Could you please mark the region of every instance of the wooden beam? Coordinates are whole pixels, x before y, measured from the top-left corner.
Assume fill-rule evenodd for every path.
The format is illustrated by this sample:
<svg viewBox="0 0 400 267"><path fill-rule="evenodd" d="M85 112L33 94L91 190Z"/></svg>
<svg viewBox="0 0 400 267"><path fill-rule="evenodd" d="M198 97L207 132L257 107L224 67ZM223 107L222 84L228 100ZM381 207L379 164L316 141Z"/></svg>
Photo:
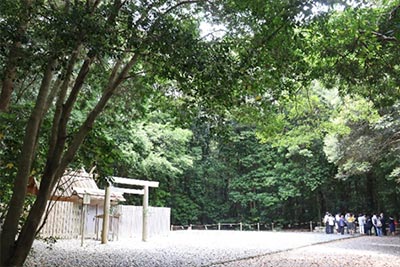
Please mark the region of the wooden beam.
<svg viewBox="0 0 400 267"><path fill-rule="evenodd" d="M114 184L122 184L138 186L142 186L144 190L139 190L123 188L113 188L113 190L118 190L116 191L124 193L143 194L143 206L142 229L142 241L148 241L148 215L149 207L148 209L149 193L149 187L158 187L160 182L132 179L119 177L115 177L111 176L113 177L109 177L109 180L113 181Z"/></svg>
<svg viewBox="0 0 400 267"><path fill-rule="evenodd" d="M123 193L131 194L144 195L144 190L142 189L135 189L125 188L113 187L111 188L112 192L116 192Z"/></svg>
<svg viewBox="0 0 400 267"><path fill-rule="evenodd" d="M156 187L160 186L159 185L159 182L154 181L150 181L133 179L118 177L113 177L113 176L109 178L114 182L112 183L124 184L141 186Z"/></svg>

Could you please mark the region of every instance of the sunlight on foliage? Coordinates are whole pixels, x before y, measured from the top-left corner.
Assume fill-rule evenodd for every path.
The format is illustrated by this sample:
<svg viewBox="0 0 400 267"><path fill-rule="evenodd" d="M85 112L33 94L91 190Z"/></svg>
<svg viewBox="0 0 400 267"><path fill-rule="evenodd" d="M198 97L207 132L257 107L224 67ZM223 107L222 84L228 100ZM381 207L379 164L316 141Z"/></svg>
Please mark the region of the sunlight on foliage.
<svg viewBox="0 0 400 267"><path fill-rule="evenodd" d="M400 182L400 167L395 168L390 174L389 177L394 178L396 179L399 184Z"/></svg>

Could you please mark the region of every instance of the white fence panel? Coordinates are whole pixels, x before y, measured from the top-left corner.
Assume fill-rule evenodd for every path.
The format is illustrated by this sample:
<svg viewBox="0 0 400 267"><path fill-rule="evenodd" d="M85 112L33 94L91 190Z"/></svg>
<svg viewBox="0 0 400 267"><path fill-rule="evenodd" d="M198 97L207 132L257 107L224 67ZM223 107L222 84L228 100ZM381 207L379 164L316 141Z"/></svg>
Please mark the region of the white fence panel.
<svg viewBox="0 0 400 267"><path fill-rule="evenodd" d="M48 237L52 236L58 238L78 238L81 234L81 223L82 205L77 203L59 201L61 202L50 202L54 206L48 217L45 225L40 232L40 237ZM118 232L117 238L142 238L142 221L143 215L141 206L119 205L114 213L119 215L118 219L113 219L110 225L110 233L113 238ZM148 234L149 238L156 236L169 234L170 228L170 208L153 207L149 207L148 228L149 232ZM85 220L85 238L98 238L102 229L102 219L98 219L96 228L96 215L103 214L102 205L88 206L87 213Z"/></svg>
<svg viewBox="0 0 400 267"><path fill-rule="evenodd" d="M119 224L119 238L142 238L142 228L143 208L139 206L120 205L118 211L119 214L121 214ZM148 226L150 238L155 236L164 235L168 234L170 230L170 208L153 207L149 207L149 216L148 220L149 226Z"/></svg>

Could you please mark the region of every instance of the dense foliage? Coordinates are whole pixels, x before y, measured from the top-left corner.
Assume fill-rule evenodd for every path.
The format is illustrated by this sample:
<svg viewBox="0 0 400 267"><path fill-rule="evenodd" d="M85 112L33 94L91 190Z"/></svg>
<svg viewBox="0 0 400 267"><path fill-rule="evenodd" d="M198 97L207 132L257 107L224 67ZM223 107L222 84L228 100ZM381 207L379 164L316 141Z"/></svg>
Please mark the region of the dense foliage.
<svg viewBox="0 0 400 267"><path fill-rule="evenodd" d="M207 0L182 1L168 0L109 1L81 0L74 1L4 0L0 2L0 75L2 83L0 98L0 180L1 265L21 266L29 251L49 196L66 168L96 168L101 186L106 176L112 175L160 181L160 187L151 194L151 205L171 207L173 224L215 223L220 221L239 222L278 222L283 225L319 219L326 210L334 212L385 212L398 216L400 167L399 146L400 129L399 40L400 1L309 1L286 0L279 1ZM42 184L35 200L27 195L26 184L30 176L35 176ZM128 203L140 203L139 198L128 197ZM212 26L219 28L216 32L203 31Z"/></svg>

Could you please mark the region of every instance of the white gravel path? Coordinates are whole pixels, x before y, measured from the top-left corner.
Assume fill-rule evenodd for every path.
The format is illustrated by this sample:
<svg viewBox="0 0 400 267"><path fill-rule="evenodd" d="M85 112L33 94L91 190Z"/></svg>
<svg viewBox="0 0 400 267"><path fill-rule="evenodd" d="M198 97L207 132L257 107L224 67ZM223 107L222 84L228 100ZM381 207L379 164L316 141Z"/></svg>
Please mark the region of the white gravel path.
<svg viewBox="0 0 400 267"><path fill-rule="evenodd" d="M212 267L287 267L308 267L312 266L327 267L353 267L357 266L368 267L400 267L400 237L385 237L363 236L354 239L350 239L310 246L262 256L255 257L248 259L222 263L212 265Z"/></svg>
<svg viewBox="0 0 400 267"><path fill-rule="evenodd" d="M35 241L32 252L26 262L25 267L38 266L42 267L65 266L91 267L96 266L127 266L150 267L178 267L189 266L193 267L216 266L249 266L261 266L259 261L253 259L260 259L259 255L275 256L277 251L287 251L296 248L306 248L313 244L317 244L350 237L351 236L331 235L312 233L265 232L213 231L193 231L175 231L166 236L151 239L147 242L142 242L138 239L125 240L110 242L106 245L100 244L100 241L90 240L85 240L83 248L80 244L80 240L58 240L52 247L41 241Z"/></svg>

